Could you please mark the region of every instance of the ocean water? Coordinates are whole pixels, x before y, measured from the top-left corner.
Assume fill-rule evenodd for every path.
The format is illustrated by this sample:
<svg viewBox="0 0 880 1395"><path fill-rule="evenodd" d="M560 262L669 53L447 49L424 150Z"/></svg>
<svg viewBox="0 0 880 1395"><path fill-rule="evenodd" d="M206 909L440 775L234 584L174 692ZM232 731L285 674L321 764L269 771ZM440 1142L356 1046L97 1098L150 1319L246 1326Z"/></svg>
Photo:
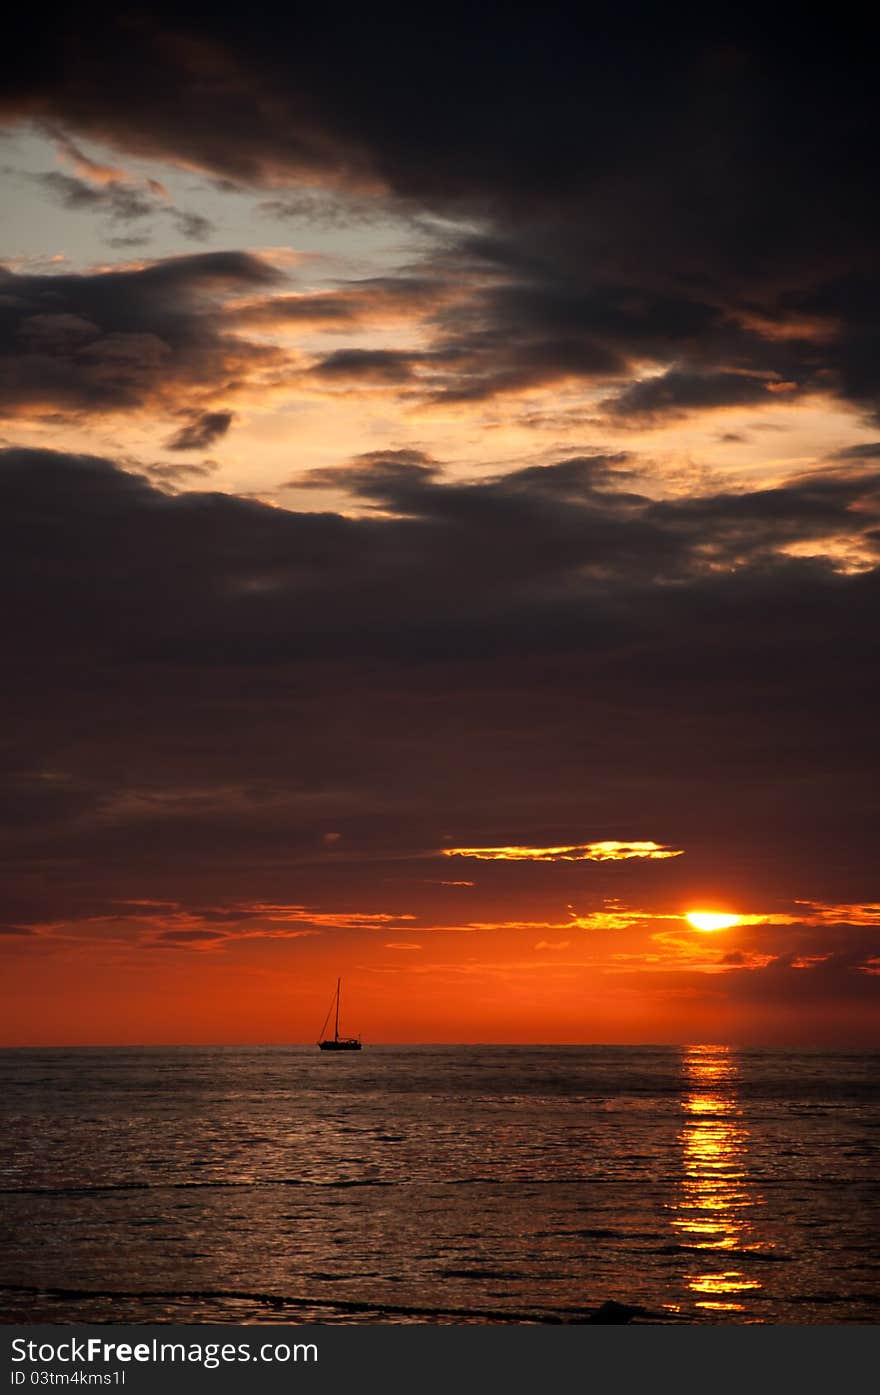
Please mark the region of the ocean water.
<svg viewBox="0 0 880 1395"><path fill-rule="evenodd" d="M880 1315L880 1057L859 1053L740 1052L710 1045L682 1048L374 1047L346 1055L321 1054L314 1047L36 1050L0 1052L0 1311L3 1321L464 1322L575 1321L606 1300L641 1306L660 1320L712 1323L877 1323Z"/></svg>

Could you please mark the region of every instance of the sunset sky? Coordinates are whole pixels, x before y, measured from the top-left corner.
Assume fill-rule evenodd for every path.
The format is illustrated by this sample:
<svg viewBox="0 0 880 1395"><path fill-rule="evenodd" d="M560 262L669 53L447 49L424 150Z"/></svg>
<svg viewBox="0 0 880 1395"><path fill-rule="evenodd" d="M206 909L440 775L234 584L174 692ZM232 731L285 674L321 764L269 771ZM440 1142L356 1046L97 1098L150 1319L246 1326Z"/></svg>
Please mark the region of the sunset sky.
<svg viewBox="0 0 880 1395"><path fill-rule="evenodd" d="M862 1045L880 1042L877 653L880 538L880 313L875 46L867 33L749 21L678 29L661 6L626 13L624 26L555 9L262 7L145 4L19 14L0 109L0 484L5 633L0 948L3 1044L314 1041L340 974L344 1029L381 1041L666 1042Z"/></svg>

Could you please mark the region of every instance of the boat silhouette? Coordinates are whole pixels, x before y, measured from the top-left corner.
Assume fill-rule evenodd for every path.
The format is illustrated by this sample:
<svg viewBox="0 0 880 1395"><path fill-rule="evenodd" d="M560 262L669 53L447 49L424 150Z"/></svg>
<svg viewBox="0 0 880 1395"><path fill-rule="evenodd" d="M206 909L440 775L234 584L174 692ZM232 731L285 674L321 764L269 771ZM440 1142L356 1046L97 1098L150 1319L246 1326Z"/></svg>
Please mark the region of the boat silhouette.
<svg viewBox="0 0 880 1395"><path fill-rule="evenodd" d="M356 1037L347 1037L339 1035L339 1018L341 983L341 979L338 979L336 993L323 1023L317 1044L322 1051L358 1051L362 1049L360 1039ZM332 1037L325 1036L330 1017L334 1014L335 1007L334 1032Z"/></svg>

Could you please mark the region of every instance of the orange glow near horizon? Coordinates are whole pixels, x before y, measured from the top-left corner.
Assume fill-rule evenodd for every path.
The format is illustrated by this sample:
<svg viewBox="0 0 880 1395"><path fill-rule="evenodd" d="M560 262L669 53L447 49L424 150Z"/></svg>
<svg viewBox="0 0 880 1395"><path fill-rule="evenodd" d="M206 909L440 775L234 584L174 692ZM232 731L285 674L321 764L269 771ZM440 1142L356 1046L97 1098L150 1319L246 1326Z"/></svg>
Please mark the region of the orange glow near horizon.
<svg viewBox="0 0 880 1395"><path fill-rule="evenodd" d="M477 860L498 861L619 861L634 859L662 860L682 856L685 849L677 849L650 841L624 842L613 840L606 840L578 845L545 847L511 846L442 849L443 855L449 857L463 857Z"/></svg>
<svg viewBox="0 0 880 1395"><path fill-rule="evenodd" d="M342 974L352 1025L368 1045L393 1042L674 1043L711 1038L753 1045L816 1043L816 1024L801 1005L829 982L829 962L842 935L861 935L876 906L802 902L800 914L741 912L734 932L712 936L693 927L683 911L606 899L595 907L562 906L560 894L493 887L439 887L408 876L406 865L398 883L379 894L287 902L281 897L176 901L142 895L38 922L8 925L0 941L6 997L0 1040L10 1046L313 1042L329 991ZM846 995L877 973L877 953L866 939L856 969L841 986L831 978L821 1022L821 1042L876 1041L876 1020L870 998ZM565 863L546 869L552 883L565 878Z"/></svg>

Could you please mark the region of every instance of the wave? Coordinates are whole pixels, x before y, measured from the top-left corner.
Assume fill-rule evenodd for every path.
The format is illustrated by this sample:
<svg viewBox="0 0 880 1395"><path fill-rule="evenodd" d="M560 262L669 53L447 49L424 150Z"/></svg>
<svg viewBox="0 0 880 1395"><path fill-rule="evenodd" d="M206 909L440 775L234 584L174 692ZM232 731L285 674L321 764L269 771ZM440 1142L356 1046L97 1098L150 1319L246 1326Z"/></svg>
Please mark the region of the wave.
<svg viewBox="0 0 880 1395"><path fill-rule="evenodd" d="M438 1318L466 1318L486 1321L546 1324L585 1324L616 1325L635 1322L667 1322L676 1320L674 1314L609 1301L593 1306L522 1310L461 1307L442 1308L334 1298L330 1299L255 1292L243 1290L185 1289L155 1290L119 1290L1 1284L0 1293L27 1295L51 1300L80 1302L94 1300L154 1302L198 1302L203 1303L246 1302L275 1311L308 1309L353 1314L377 1313L392 1316Z"/></svg>
<svg viewBox="0 0 880 1395"><path fill-rule="evenodd" d="M305 1179L281 1179L248 1180L220 1180L200 1182L192 1181L173 1182L167 1181L96 1184L53 1187L0 1188L0 1196L30 1195L47 1196L69 1196L122 1192L203 1189L242 1189L255 1190L279 1187L310 1187L330 1189L340 1189L374 1187L391 1187L399 1184L389 1180L342 1180L318 1182Z"/></svg>

